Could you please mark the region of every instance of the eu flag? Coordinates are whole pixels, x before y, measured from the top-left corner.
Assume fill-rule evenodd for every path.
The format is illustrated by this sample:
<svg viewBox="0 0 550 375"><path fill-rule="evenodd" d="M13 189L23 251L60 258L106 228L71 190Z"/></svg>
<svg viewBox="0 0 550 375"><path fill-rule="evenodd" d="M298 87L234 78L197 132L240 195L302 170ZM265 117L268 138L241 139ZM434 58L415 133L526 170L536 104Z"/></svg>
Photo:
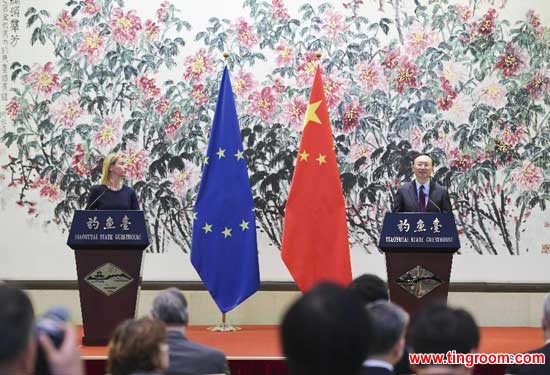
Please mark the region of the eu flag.
<svg viewBox="0 0 550 375"><path fill-rule="evenodd" d="M195 206L196 218L194 222L191 249L191 261L222 313L230 311L259 289L259 273L254 206L242 144L233 93L227 67L225 67L219 93L197 200Z"/></svg>

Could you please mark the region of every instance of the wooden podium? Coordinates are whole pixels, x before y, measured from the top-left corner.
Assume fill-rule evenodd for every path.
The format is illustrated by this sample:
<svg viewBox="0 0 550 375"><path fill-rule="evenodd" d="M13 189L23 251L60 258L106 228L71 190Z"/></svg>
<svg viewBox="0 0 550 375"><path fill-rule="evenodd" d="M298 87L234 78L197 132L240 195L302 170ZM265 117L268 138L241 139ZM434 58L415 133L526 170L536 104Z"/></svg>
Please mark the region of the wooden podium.
<svg viewBox="0 0 550 375"><path fill-rule="evenodd" d="M459 241L453 214L449 213L386 213L378 246L385 252L386 257L387 277L391 300L404 308L413 318L420 307L430 300L447 300L453 255L460 247Z"/></svg>
<svg viewBox="0 0 550 375"><path fill-rule="evenodd" d="M82 210L75 212L67 243L75 252L84 335L82 339L83 346L106 346L113 331L120 322L135 317L138 290L140 285L140 280L143 250L149 246L149 242L143 211L105 210Z"/></svg>

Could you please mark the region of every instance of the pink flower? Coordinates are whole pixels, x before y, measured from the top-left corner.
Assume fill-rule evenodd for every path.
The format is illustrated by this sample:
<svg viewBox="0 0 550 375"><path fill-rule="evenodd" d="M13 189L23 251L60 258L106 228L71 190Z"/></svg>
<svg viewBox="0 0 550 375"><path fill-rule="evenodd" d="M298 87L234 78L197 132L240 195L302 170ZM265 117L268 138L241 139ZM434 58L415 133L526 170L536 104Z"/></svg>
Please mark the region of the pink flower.
<svg viewBox="0 0 550 375"><path fill-rule="evenodd" d="M349 133L356 129L359 123L359 120L363 114L363 109L359 102L358 98L354 98L352 102L346 105L344 111L342 119L343 125L343 129L345 133Z"/></svg>
<svg viewBox="0 0 550 375"><path fill-rule="evenodd" d="M288 11L284 5L283 0L272 0L272 6L271 13L272 17L274 20L285 21L289 20L290 18Z"/></svg>
<svg viewBox="0 0 550 375"><path fill-rule="evenodd" d="M276 48L277 55L276 60L276 65L279 67L292 65L292 64L294 60L294 48L285 41L282 41Z"/></svg>
<svg viewBox="0 0 550 375"><path fill-rule="evenodd" d="M137 77L135 80L136 86L143 92L144 96L148 99L153 99L157 97L160 93L160 89L156 86L155 81L153 78L148 78L147 76L143 75L144 76Z"/></svg>
<svg viewBox="0 0 550 375"><path fill-rule="evenodd" d="M85 152L83 148L82 144L78 144L72 158L71 163L71 167L76 174L82 177L86 177L90 175L90 169L86 163L85 158Z"/></svg>
<svg viewBox="0 0 550 375"><path fill-rule="evenodd" d="M192 86L191 95L195 101L196 106L200 106L205 104L208 102L208 98L209 98L203 84L196 84Z"/></svg>
<svg viewBox="0 0 550 375"><path fill-rule="evenodd" d="M63 195L58 184L54 184L50 182L49 178L39 178L32 183L33 188L39 189L39 193L41 197L47 198L51 202L55 202L62 199Z"/></svg>
<svg viewBox="0 0 550 375"><path fill-rule="evenodd" d="M170 138L171 139L177 131L182 125L185 120L186 120L182 113L178 110L177 109L172 112L172 113L168 123L164 127L164 129L169 139Z"/></svg>
<svg viewBox="0 0 550 375"><path fill-rule="evenodd" d="M405 58L399 65L398 71L394 81L397 85L397 91L401 94L403 94L406 87L417 87L416 78L419 72L417 67L414 63L409 60Z"/></svg>
<svg viewBox="0 0 550 375"><path fill-rule="evenodd" d="M77 46L78 52L83 55L88 63L93 65L97 63L104 56L105 38L100 34L101 32L99 28L95 27L89 31L83 33L83 35Z"/></svg>
<svg viewBox="0 0 550 375"><path fill-rule="evenodd" d="M472 12L469 7L459 5L455 7L457 13L460 19L463 23L465 23L471 20L472 14Z"/></svg>
<svg viewBox="0 0 550 375"><path fill-rule="evenodd" d="M460 125L469 122L469 116L474 107L474 102L470 95L466 95L461 92L455 99L448 108L447 108L441 113L444 120L450 121L457 125Z"/></svg>
<svg viewBox="0 0 550 375"><path fill-rule="evenodd" d="M84 3L84 7L83 9L84 13L85 13L90 16L94 16L95 14L99 13L101 9L99 5L93 0L85 0Z"/></svg>
<svg viewBox="0 0 550 375"><path fill-rule="evenodd" d="M132 145L125 153L126 159L126 174L127 178L134 180L142 180L149 167L150 161L149 155L145 149L136 145Z"/></svg>
<svg viewBox="0 0 550 375"><path fill-rule="evenodd" d="M366 138L366 139L359 143L355 143L351 145L349 155L348 153L347 160L348 162L353 163L360 159L360 158L365 157L366 159L365 163L363 166L363 168L367 166L368 163L375 148L374 148L373 144L375 144L375 139L370 133Z"/></svg>
<svg viewBox="0 0 550 375"><path fill-rule="evenodd" d="M280 94L286 91L286 87L285 83L282 77L275 77L273 81L272 87L275 92Z"/></svg>
<svg viewBox="0 0 550 375"><path fill-rule="evenodd" d="M297 74L296 81L298 86L301 87L308 86L312 84L315 71L318 64L318 60L315 52L308 52L302 56L301 59L302 62L298 65L297 70Z"/></svg>
<svg viewBox="0 0 550 375"><path fill-rule="evenodd" d="M257 42L257 38L252 27L243 18L239 18L234 26L237 31L237 39L240 45L249 48L253 47Z"/></svg>
<svg viewBox="0 0 550 375"><path fill-rule="evenodd" d="M74 34L76 30L76 22L74 18L66 11L68 10L63 10L56 21L56 25L59 29L61 31L62 35L70 39Z"/></svg>
<svg viewBox="0 0 550 375"><path fill-rule="evenodd" d="M409 55L416 57L422 54L425 50L436 42L435 34L431 32L426 32L423 28L419 26L415 26L411 31L406 37L405 46L406 44L406 50Z"/></svg>
<svg viewBox="0 0 550 375"><path fill-rule="evenodd" d="M269 87L264 87L260 92L256 91L252 93L249 97L250 103L250 112L258 115L263 121L267 121L270 119L276 108L276 99L272 92L272 89Z"/></svg>
<svg viewBox="0 0 550 375"><path fill-rule="evenodd" d="M481 103L498 108L504 107L507 103L506 94L506 90L504 86L500 83L498 77L494 74L486 77L479 85L476 90L476 93L478 98L478 102Z"/></svg>
<svg viewBox="0 0 550 375"><path fill-rule="evenodd" d="M160 6L157 10L156 12L159 22L166 22L168 19L169 15L168 11L169 5L170 5L168 1L163 1Z"/></svg>
<svg viewBox="0 0 550 375"><path fill-rule="evenodd" d="M477 29L477 32L482 35L485 36L491 35L493 31L495 26L495 19L497 15L496 10L492 8L490 8L484 16Z"/></svg>
<svg viewBox="0 0 550 375"><path fill-rule="evenodd" d="M187 193L195 187L199 181L200 175L200 170L195 164L185 159L183 160L184 166L184 170L175 170L171 172L169 176L169 180L171 183L171 188L175 195L181 198L185 197Z"/></svg>
<svg viewBox="0 0 550 375"><path fill-rule="evenodd" d="M411 132L411 144L414 149L421 149L423 145L423 141L424 133L418 126L414 126Z"/></svg>
<svg viewBox="0 0 550 375"><path fill-rule="evenodd" d="M342 37L340 36L347 31L348 27L344 19L343 15L333 11L334 10L329 10L324 14L321 29L326 37L333 39L337 39Z"/></svg>
<svg viewBox="0 0 550 375"><path fill-rule="evenodd" d="M454 148L449 155L451 159L450 166L455 167L461 172L465 172L469 170L474 165L474 161L471 155L461 152L458 148Z"/></svg>
<svg viewBox="0 0 550 375"><path fill-rule="evenodd" d="M113 146L119 142L121 134L121 119L117 117L117 118L106 117L104 121L100 126L98 130L93 137L94 142L101 150L106 151L113 147Z"/></svg>
<svg viewBox="0 0 550 375"><path fill-rule="evenodd" d="M439 70L443 77L447 79L453 87L460 82L465 82L468 78L468 72L464 64L452 60L448 61L444 61L442 65L442 69Z"/></svg>
<svg viewBox="0 0 550 375"><path fill-rule="evenodd" d="M64 97L55 101L51 107L52 119L56 122L70 128L74 127L76 120L86 111L80 106L76 97Z"/></svg>
<svg viewBox="0 0 550 375"><path fill-rule="evenodd" d="M544 176L542 169L536 166L529 160L525 160L520 167L513 170L510 174L510 178L512 182L526 189L533 190L537 189L539 185L542 181Z"/></svg>
<svg viewBox="0 0 550 375"><path fill-rule="evenodd" d="M504 127L504 130L497 127L493 128L491 135L495 140L495 150L499 152L506 152L512 150L521 140L525 133L525 127L526 126L522 125L517 127L515 131L509 126Z"/></svg>
<svg viewBox="0 0 550 375"><path fill-rule="evenodd" d="M342 79L337 77L337 73L333 70L330 74L325 75L324 80L324 91L327 102L328 109L335 109L339 105L341 101L345 91L350 84L348 80Z"/></svg>
<svg viewBox="0 0 550 375"><path fill-rule="evenodd" d="M389 70L392 70L398 66L400 62L400 50L399 48L388 50L387 52L388 48L386 48L382 51L386 53L385 54L384 60L381 65L385 68Z"/></svg>
<svg viewBox="0 0 550 375"><path fill-rule="evenodd" d="M510 77L519 74L529 66L529 59L527 54L521 52L519 46L515 43L508 43L503 54L499 58L496 64L497 68L502 70L504 77Z"/></svg>
<svg viewBox="0 0 550 375"><path fill-rule="evenodd" d="M164 114L168 109L170 104L166 96L162 96L159 100L157 105L155 107L155 111L160 115L164 115Z"/></svg>
<svg viewBox="0 0 550 375"><path fill-rule="evenodd" d="M234 77L232 81L232 87L234 92L236 96L240 96L245 93L255 88L257 83L253 79L253 77L251 73L240 70Z"/></svg>
<svg viewBox="0 0 550 375"><path fill-rule="evenodd" d="M190 56L185 59L185 63L187 67L184 74L184 79L192 79L199 80L205 75L212 73L214 71L214 67L213 58L208 54L204 48L197 51L193 56Z"/></svg>
<svg viewBox="0 0 550 375"><path fill-rule="evenodd" d="M53 62L47 62L43 67L38 64L34 64L33 69L23 80L24 83L30 83L34 91L41 94L50 95L54 91L59 90L59 77L57 73L53 73Z"/></svg>
<svg viewBox="0 0 550 375"><path fill-rule="evenodd" d="M527 89L532 97L535 99L539 99L546 95L550 92L550 79L546 73L546 71L538 71L533 77L527 84Z"/></svg>
<svg viewBox="0 0 550 375"><path fill-rule="evenodd" d="M112 17L110 21L109 20L109 25L114 35L113 37L116 42L120 44L123 44L127 42L131 43L135 43L137 39L137 31L142 30L141 21L139 17L135 15L135 11L130 11L125 14L121 8L115 8L112 12Z"/></svg>
<svg viewBox="0 0 550 375"><path fill-rule="evenodd" d="M21 108L19 103L14 96L6 105L5 110L8 116L11 120L15 120L19 114Z"/></svg>
<svg viewBox="0 0 550 375"><path fill-rule="evenodd" d="M306 111L307 107L307 103L299 96L295 96L283 105L283 110L281 114L281 122L290 125L294 129L298 131L302 131Z"/></svg>
<svg viewBox="0 0 550 375"><path fill-rule="evenodd" d="M366 61L362 61L355 66L355 78L356 82L360 85L363 91L367 94L378 89L383 90L386 88L387 83L382 70L381 66L374 62L367 63Z"/></svg>
<svg viewBox="0 0 550 375"><path fill-rule="evenodd" d="M543 36L545 27L542 24L539 16L535 14L533 10L529 10L526 15L529 23L535 32L539 37Z"/></svg>
<svg viewBox="0 0 550 375"><path fill-rule="evenodd" d="M158 26L153 22L150 20L146 20L145 23L145 34L148 40L150 41L154 41L158 35L160 30L159 26Z"/></svg>

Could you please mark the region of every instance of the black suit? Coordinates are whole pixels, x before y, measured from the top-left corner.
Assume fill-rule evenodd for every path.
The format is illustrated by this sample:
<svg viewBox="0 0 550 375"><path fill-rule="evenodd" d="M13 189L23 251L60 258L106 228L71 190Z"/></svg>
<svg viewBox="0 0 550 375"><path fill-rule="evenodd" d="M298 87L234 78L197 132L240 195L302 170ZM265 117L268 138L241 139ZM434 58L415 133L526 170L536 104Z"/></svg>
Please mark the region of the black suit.
<svg viewBox="0 0 550 375"><path fill-rule="evenodd" d="M357 375L393 375L393 372L386 368L382 367L366 366L362 366L360 370Z"/></svg>
<svg viewBox="0 0 550 375"><path fill-rule="evenodd" d="M415 180L404 184L398 188L392 209L393 212L418 212L418 195ZM449 196L447 190L438 184L430 180L429 191L429 199L427 198L426 212L452 212L452 208Z"/></svg>
<svg viewBox="0 0 550 375"><path fill-rule="evenodd" d="M506 374L529 375L546 375L550 374L550 343L548 343L541 348L528 352L531 353L541 353L545 355L545 364L517 364L509 365L506 370Z"/></svg>
<svg viewBox="0 0 550 375"><path fill-rule="evenodd" d="M188 340L181 332L168 330L166 341L169 346L169 368L164 371L166 375L186 375L209 374L220 374L222 373L229 374L229 370L225 354L220 351Z"/></svg>

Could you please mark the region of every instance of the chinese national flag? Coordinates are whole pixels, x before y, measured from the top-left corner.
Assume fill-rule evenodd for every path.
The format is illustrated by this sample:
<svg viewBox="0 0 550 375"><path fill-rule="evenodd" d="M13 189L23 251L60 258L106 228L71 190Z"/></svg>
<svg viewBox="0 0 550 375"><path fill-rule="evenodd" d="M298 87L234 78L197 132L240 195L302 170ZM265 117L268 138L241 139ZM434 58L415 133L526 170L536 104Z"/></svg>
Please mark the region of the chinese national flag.
<svg viewBox="0 0 550 375"><path fill-rule="evenodd" d="M345 204L335 152L331 128L320 69L317 67L308 105L298 154L284 216L282 248L282 258L300 290L304 292L308 290L320 281L330 281L346 286L351 282L351 272Z"/></svg>

